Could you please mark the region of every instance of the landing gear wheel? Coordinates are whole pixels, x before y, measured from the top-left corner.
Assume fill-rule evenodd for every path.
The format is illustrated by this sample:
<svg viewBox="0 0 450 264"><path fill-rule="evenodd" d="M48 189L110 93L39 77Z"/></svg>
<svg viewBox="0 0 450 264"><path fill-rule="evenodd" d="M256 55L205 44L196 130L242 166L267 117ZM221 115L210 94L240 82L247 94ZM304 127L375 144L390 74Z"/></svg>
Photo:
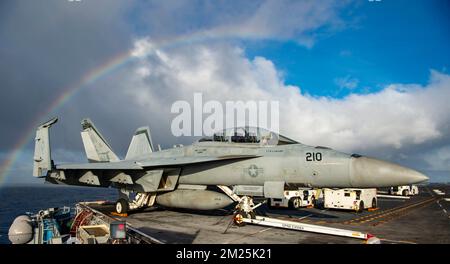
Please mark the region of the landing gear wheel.
<svg viewBox="0 0 450 264"><path fill-rule="evenodd" d="M362 213L364 210L364 202L362 201L360 201L359 207L357 212L360 213Z"/></svg>
<svg viewBox="0 0 450 264"><path fill-rule="evenodd" d="M129 207L128 201L127 201L124 199L119 199L116 203L115 209L117 213L122 214L128 213Z"/></svg>
<svg viewBox="0 0 450 264"><path fill-rule="evenodd" d="M254 212L247 213L243 211L240 211L236 212L233 218L233 222L236 223L234 224L240 227L243 226L245 226L245 221L244 223L243 218L247 218L256 219L256 216Z"/></svg>
<svg viewBox="0 0 450 264"><path fill-rule="evenodd" d="M300 208L300 205L301 203L299 198L295 198L295 200L294 198L292 202L292 206L295 210L296 209Z"/></svg>
<svg viewBox="0 0 450 264"><path fill-rule="evenodd" d="M375 208L373 209L377 208L377 202L376 198L373 198L372 201L372 208Z"/></svg>
<svg viewBox="0 0 450 264"><path fill-rule="evenodd" d="M243 218L245 217L245 212L238 212L234 215L233 220L235 224L235 225L240 227L245 226L245 222L243 222Z"/></svg>

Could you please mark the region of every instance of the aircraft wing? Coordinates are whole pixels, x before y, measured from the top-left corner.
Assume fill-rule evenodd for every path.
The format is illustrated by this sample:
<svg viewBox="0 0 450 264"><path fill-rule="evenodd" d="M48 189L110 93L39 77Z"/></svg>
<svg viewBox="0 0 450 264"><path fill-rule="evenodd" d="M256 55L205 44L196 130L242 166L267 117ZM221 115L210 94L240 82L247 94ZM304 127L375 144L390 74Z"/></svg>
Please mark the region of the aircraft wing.
<svg viewBox="0 0 450 264"><path fill-rule="evenodd" d="M122 188L128 186L127 188L143 192L157 192L174 190L183 166L222 161L232 161L260 157L255 155L229 155L231 156L207 157L181 157L159 158L153 158L149 160L88 163L76 164L64 164L56 165L54 169L48 171L46 181L57 184L82 185L105 187L113 186ZM164 183L162 186L160 182Z"/></svg>
<svg viewBox="0 0 450 264"><path fill-rule="evenodd" d="M149 160L139 161L130 161L108 162L89 163L73 164L61 164L56 166L56 169L63 170L141 170L145 168L158 167L173 167L210 162L226 160L234 160L254 158L259 157L255 155L226 155L228 156L209 157L211 156L197 157L181 157L159 158L153 158Z"/></svg>
<svg viewBox="0 0 450 264"><path fill-rule="evenodd" d="M227 155L229 156L224 156L212 157L208 156L200 157L179 157L163 158L159 158L138 162L135 163L142 167L156 167L173 166L177 166L202 163L226 160L231 160L246 159L260 157L255 155Z"/></svg>

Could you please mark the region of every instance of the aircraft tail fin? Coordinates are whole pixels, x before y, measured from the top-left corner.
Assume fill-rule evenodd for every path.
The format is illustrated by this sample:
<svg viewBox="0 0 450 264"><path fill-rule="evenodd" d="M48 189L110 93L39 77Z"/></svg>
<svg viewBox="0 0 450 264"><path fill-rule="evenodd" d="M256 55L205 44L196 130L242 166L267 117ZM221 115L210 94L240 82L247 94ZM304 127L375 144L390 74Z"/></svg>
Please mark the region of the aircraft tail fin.
<svg viewBox="0 0 450 264"><path fill-rule="evenodd" d="M86 154L89 162L112 162L120 160L114 152L113 152L111 147L100 133L96 128L93 123L90 119L86 118L81 121L83 130L81 134L82 139Z"/></svg>
<svg viewBox="0 0 450 264"><path fill-rule="evenodd" d="M42 124L36 129L35 145L33 171L33 176L37 177L41 177L46 176L47 172L52 169L53 163L52 165L50 145L49 128L59 120L56 117Z"/></svg>
<svg viewBox="0 0 450 264"><path fill-rule="evenodd" d="M153 152L153 145L151 137L149 128L147 127L142 127L137 129L132 139L127 152L125 159L126 160L136 159L152 152Z"/></svg>

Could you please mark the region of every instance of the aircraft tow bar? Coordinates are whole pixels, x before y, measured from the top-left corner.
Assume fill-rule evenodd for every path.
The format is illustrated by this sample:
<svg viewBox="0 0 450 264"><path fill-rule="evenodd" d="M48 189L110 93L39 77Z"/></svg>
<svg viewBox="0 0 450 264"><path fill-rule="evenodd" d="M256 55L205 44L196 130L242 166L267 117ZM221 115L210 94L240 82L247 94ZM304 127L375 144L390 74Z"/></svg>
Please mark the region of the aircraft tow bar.
<svg viewBox="0 0 450 264"><path fill-rule="evenodd" d="M347 237L365 240L367 244L381 244L380 239L371 234L362 232L337 228L302 223L274 218L257 216L253 210L264 203L260 203L255 206L251 197L246 196L240 197L233 193L233 191L226 186L218 186L222 190L234 200L238 202L233 219L234 224L238 226L243 226L246 224L252 224L264 226L280 228L292 230L317 233L338 236Z"/></svg>
<svg viewBox="0 0 450 264"><path fill-rule="evenodd" d="M255 216L254 220L253 218L243 217L242 220L245 223L280 228L301 231L317 233L331 235L361 239L366 240L366 244L380 244L380 239L368 233L362 233L362 232L343 229L315 225L302 223L291 221L272 218L267 217Z"/></svg>

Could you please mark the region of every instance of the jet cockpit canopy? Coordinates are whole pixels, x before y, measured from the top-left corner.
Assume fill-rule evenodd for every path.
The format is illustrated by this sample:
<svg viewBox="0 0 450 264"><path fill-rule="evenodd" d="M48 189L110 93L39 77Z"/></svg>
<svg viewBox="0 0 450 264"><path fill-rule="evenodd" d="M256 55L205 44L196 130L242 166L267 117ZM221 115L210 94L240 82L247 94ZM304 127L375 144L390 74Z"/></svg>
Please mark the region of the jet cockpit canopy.
<svg viewBox="0 0 450 264"><path fill-rule="evenodd" d="M223 142L246 143L250 144L271 145L277 145L296 144L300 143L296 141L274 132L263 128L255 127L235 127L233 128L228 128L214 133L212 137L206 137L199 140L199 142L209 141L218 142Z"/></svg>

